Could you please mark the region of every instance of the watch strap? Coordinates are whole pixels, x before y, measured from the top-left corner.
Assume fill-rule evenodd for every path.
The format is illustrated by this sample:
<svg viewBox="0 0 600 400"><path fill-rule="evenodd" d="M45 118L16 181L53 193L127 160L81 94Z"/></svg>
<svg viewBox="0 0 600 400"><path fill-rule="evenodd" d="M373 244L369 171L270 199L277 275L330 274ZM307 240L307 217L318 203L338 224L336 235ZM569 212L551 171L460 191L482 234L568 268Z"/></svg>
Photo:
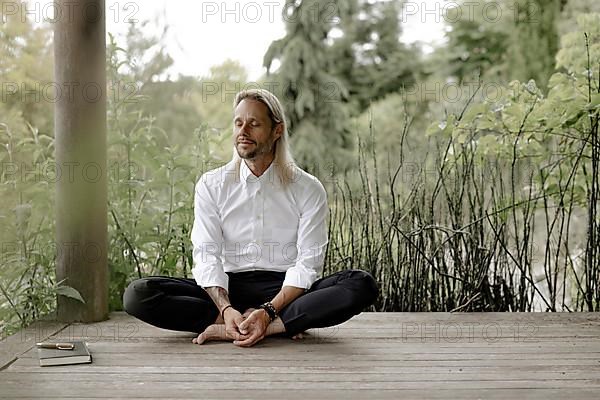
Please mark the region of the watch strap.
<svg viewBox="0 0 600 400"><path fill-rule="evenodd" d="M261 309L264 309L267 313L269 315L270 321L272 321L277 318L277 312L275 308L271 302L267 302L258 307Z"/></svg>

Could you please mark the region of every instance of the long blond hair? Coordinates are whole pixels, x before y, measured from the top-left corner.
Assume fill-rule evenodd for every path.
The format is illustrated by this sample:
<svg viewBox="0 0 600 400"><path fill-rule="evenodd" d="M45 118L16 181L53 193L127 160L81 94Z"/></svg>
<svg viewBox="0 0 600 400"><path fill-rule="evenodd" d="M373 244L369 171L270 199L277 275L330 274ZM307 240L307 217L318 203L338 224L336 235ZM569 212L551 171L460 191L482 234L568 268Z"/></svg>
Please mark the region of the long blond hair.
<svg viewBox="0 0 600 400"><path fill-rule="evenodd" d="M284 110L278 98L272 93L266 89L252 88L237 93L234 100L233 106L234 110L242 100L249 99L261 102L269 109L269 117L272 123L273 127L279 123L283 124L283 131L281 136L275 143L274 167L282 185L285 187L294 181L297 173L297 167L290 150L289 141L289 135ZM235 174L236 180L239 180L239 168L242 161L237 152L234 144L232 160L235 166Z"/></svg>

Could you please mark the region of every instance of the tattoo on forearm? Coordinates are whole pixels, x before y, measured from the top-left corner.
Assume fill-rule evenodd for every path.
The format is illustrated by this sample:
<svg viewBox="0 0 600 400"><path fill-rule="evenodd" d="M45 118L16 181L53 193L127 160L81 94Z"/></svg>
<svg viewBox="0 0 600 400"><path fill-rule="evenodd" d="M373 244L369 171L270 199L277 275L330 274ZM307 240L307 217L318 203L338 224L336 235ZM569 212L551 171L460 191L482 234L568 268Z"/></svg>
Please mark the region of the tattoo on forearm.
<svg viewBox="0 0 600 400"><path fill-rule="evenodd" d="M228 292L223 288L218 286L210 287L205 289L219 310L222 310L226 306L230 304L230 301L228 296Z"/></svg>

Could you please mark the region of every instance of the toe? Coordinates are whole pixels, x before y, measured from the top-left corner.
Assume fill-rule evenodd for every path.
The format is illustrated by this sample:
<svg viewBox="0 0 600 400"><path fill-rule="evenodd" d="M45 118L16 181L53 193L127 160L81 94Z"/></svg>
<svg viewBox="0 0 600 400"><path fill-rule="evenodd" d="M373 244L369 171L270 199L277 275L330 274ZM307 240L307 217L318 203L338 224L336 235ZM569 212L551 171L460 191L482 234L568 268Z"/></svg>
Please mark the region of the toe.
<svg viewBox="0 0 600 400"><path fill-rule="evenodd" d="M202 344L206 339L205 333L203 332L196 338L192 341L196 344Z"/></svg>

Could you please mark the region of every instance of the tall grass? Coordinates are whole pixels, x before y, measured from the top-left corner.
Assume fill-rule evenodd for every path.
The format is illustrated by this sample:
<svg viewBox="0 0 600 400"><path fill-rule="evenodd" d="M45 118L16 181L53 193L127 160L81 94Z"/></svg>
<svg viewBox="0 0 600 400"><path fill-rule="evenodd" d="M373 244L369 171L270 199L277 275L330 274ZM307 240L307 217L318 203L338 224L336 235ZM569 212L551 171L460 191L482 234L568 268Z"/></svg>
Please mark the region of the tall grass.
<svg viewBox="0 0 600 400"><path fill-rule="evenodd" d="M498 112L490 112L491 104L484 107L468 103L459 115L449 117L432 138L433 151L417 164L405 162L404 145L411 120L405 117L399 154L379 156L376 151L372 120L368 138L359 142L355 175L332 180L329 186L332 203L329 245L326 258L326 274L345 268L362 268L372 273L380 283L382 295L372 309L386 311L600 311L599 290L600 277L598 197L598 106L592 104L592 82L588 82L587 124L580 118L566 118L566 123L549 130L541 125L540 113L546 112L545 99L535 90L520 101L522 111L513 131L504 122ZM535 155L528 146L535 134L543 135L543 152ZM503 123L481 129L486 113ZM515 88L523 92L532 91L531 87L516 84ZM380 163L383 157L388 163L382 173ZM490 142L503 142L494 147Z"/></svg>

